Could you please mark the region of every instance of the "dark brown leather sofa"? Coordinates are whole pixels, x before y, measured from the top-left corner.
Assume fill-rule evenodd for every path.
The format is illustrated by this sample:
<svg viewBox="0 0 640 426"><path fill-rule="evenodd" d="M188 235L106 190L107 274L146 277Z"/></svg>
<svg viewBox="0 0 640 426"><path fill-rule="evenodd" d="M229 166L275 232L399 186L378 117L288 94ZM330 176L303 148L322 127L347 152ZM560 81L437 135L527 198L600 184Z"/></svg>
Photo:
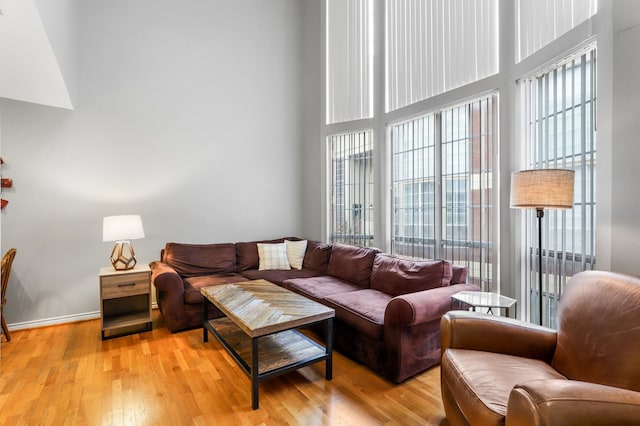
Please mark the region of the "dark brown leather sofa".
<svg viewBox="0 0 640 426"><path fill-rule="evenodd" d="M442 395L448 422L452 426L465 425L640 425L640 279L610 272L589 271L577 274L569 280L557 313L557 331L514 320L471 312L453 311L443 316L441 323L441 342L442 352L441 377Z"/></svg>
<svg viewBox="0 0 640 426"><path fill-rule="evenodd" d="M440 362L440 319L451 307L450 297L457 292L467 290L479 290L478 286L466 283L466 268L455 266L444 260L430 261L413 261L385 255L376 249L337 244L329 245L315 241L308 241L301 270L259 270L258 241L250 242L202 245L168 243L162 253L161 260L150 263L159 307L168 328L173 332L202 326L202 287L256 279L265 279L331 307L337 312L334 327L334 348L366 365L394 382L400 382ZM211 319L223 315L212 306L209 311ZM279 243L285 239L259 241L265 243ZM323 330L314 330L322 337Z"/></svg>

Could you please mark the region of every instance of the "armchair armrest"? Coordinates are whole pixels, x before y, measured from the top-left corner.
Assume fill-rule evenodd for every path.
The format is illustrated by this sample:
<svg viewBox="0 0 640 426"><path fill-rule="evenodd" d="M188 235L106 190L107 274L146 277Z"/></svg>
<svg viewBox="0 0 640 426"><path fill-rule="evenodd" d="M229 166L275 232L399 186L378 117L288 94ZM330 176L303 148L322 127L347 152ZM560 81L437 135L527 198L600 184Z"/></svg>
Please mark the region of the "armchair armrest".
<svg viewBox="0 0 640 426"><path fill-rule="evenodd" d="M441 318L441 350L443 354L447 348L456 348L492 352L537 359L550 363L555 350L558 333L554 330L513 319L475 312L465 311L450 311Z"/></svg>
<svg viewBox="0 0 640 426"><path fill-rule="evenodd" d="M567 380L535 380L516 385L510 394L507 407L506 426L558 424L567 425L628 425L637 424L640 417L640 392L591 383Z"/></svg>
<svg viewBox="0 0 640 426"><path fill-rule="evenodd" d="M479 290L479 286L472 284L458 284L449 286L436 288L397 296L390 300L385 311L384 324L394 326L409 326L440 319L439 318L451 309L451 296L459 291Z"/></svg>

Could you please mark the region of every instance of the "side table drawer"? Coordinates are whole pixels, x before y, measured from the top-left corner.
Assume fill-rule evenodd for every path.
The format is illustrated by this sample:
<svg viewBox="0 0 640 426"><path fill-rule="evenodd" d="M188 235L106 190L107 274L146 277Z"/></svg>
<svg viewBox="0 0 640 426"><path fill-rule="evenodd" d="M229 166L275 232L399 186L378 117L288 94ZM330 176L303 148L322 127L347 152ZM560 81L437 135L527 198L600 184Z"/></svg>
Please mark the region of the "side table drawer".
<svg viewBox="0 0 640 426"><path fill-rule="evenodd" d="M147 273L140 274L130 274L119 276L118 275L102 277L102 298L106 299L122 297L141 294L148 294L150 290L149 287L149 278Z"/></svg>

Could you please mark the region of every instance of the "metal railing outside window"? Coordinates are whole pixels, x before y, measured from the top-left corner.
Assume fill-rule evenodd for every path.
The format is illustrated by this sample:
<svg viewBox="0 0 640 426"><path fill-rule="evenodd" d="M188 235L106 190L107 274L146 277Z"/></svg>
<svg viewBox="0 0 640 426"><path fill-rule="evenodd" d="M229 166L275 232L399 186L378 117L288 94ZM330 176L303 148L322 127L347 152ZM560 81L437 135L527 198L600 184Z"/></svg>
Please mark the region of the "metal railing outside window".
<svg viewBox="0 0 640 426"><path fill-rule="evenodd" d="M543 225L543 245L539 254L537 247L537 223L534 213L525 210L526 230L524 247L525 275L523 284L531 321L537 321L537 298L538 273L543 274L543 322L555 328L555 310L567 280L577 272L595 268L596 262L595 243L595 215L596 197L594 184L596 172L596 46L588 46L551 68L519 81L525 138L526 168L563 168L575 170L574 208L570 210L546 210ZM538 256L543 256L542 271L538 271Z"/></svg>
<svg viewBox="0 0 640 426"><path fill-rule="evenodd" d="M494 208L492 203L495 196L493 181L495 171L493 157L496 146L494 124L497 95L491 95L461 105L436 112L391 126L392 184L392 213L391 242L393 254L424 259L442 258L469 268L468 281L478 284L486 291L497 290L497 256L494 242L498 240L497 230L493 224Z"/></svg>
<svg viewBox="0 0 640 426"><path fill-rule="evenodd" d="M330 218L329 229L329 241L333 243L337 242L361 246L369 246L373 244L374 215L373 196L374 192L372 131L363 131L351 133L328 136L328 147L330 168L329 172L330 202L329 214Z"/></svg>

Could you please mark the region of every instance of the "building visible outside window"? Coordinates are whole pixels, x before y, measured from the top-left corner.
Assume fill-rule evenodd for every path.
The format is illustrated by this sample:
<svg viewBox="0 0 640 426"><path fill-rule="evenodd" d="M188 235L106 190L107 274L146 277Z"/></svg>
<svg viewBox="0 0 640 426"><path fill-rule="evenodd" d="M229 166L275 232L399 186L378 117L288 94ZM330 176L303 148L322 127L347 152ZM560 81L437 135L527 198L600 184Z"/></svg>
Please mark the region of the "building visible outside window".
<svg viewBox="0 0 640 426"><path fill-rule="evenodd" d="M373 244L374 232L373 196L374 192L372 131L352 133L328 136L328 146L330 169L329 173L330 199L330 207L329 240L333 243L337 242L363 246L369 246Z"/></svg>
<svg viewBox="0 0 640 426"><path fill-rule="evenodd" d="M596 51L593 45L563 60L560 64L519 81L521 101L523 133L525 138L525 168L562 168L575 170L574 208L570 210L545 210L545 219L543 223L542 269L543 279L543 316L550 319L549 324L554 328L555 308L568 278L580 271L595 268L596 259L595 246L595 213L596 197L594 184L596 172ZM526 211L525 262L524 292L527 296L531 312L535 314L539 308L530 306L534 301L530 291L537 289L537 222L534 214Z"/></svg>
<svg viewBox="0 0 640 426"><path fill-rule="evenodd" d="M495 149L494 116L496 96L492 95L465 104L433 113L391 126L392 180L392 254L417 258L444 258L456 264L467 266L469 271L468 281L478 284L487 291L496 289L493 266L494 254L494 242L499 240L493 225L493 181L494 169L493 154Z"/></svg>

